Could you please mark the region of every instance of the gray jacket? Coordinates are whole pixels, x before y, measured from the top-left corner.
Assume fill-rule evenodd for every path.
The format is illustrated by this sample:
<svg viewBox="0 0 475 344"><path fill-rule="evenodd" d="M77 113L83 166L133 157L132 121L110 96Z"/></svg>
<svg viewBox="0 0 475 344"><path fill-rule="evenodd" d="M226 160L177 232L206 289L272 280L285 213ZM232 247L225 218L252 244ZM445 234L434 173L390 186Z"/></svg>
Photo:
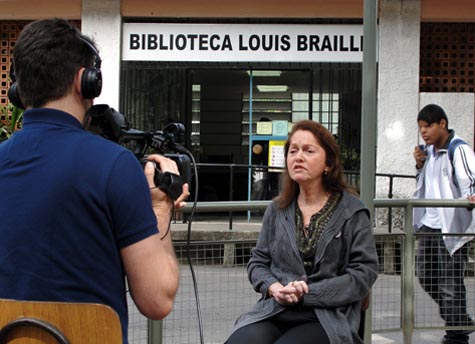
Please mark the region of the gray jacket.
<svg viewBox="0 0 475 344"><path fill-rule="evenodd" d="M357 333L360 320L361 302L376 280L378 273L378 259L373 237L373 230L368 211L357 197L344 193L318 243L314 262L316 266L315 273L307 277L309 292L303 299L303 305L313 307L332 344L355 343L363 343ZM259 238L247 267L248 275L254 289L263 295L250 311L240 316L232 332L244 326L270 317L284 310L286 306L281 305L267 295L267 290L272 283L279 282L284 285L294 280L299 280L306 275L302 259L296 243L295 202L285 209L278 209L275 202L272 202L265 212Z"/></svg>

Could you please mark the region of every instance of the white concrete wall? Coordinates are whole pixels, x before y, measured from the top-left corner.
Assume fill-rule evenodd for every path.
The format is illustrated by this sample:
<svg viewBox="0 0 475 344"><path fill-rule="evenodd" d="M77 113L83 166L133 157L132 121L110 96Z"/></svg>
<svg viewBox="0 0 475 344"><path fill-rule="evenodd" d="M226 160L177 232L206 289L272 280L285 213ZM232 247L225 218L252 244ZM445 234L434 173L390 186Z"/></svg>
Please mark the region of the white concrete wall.
<svg viewBox="0 0 475 344"><path fill-rule="evenodd" d="M101 69L103 78L103 86L101 95L95 100L95 104L104 103L118 110L119 106L119 93L121 53L121 27L120 0L103 0L99 1L93 0L82 0L82 24L81 28L83 33L93 38L97 44L102 61L102 65Z"/></svg>
<svg viewBox="0 0 475 344"><path fill-rule="evenodd" d="M417 141L418 130L416 120L419 107L419 57L420 23L420 0L410 1L380 0L379 38L379 86L378 101L376 173L414 175L414 166L412 154L414 145ZM404 197L413 193L414 181L397 178L394 182L394 197ZM388 198L389 182L388 178L378 177L376 181L376 198Z"/></svg>

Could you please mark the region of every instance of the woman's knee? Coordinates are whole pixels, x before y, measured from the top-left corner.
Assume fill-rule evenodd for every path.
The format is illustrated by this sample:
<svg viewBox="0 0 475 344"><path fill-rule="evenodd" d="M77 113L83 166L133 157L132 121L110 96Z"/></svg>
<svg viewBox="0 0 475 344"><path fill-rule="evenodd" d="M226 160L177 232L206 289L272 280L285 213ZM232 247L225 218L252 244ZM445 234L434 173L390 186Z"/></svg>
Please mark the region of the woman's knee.
<svg viewBox="0 0 475 344"><path fill-rule="evenodd" d="M237 330L231 335L226 344L258 343L267 344L267 343L272 344L281 334L280 330L273 323L269 321L264 321L245 326Z"/></svg>

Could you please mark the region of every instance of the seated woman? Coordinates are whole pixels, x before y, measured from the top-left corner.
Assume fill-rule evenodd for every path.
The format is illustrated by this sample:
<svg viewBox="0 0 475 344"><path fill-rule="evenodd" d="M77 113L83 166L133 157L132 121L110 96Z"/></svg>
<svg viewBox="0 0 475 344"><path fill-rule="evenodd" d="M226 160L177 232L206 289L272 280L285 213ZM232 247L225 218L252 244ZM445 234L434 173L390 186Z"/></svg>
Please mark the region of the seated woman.
<svg viewBox="0 0 475 344"><path fill-rule="evenodd" d="M240 316L226 343L230 344L277 343L321 344L364 343L358 335L362 302L377 278L378 272L378 259L374 242L369 212L362 203L351 191L344 181L338 145L331 133L317 122L306 120L295 123L284 147L286 166L282 191L266 210L258 241L247 267L248 275L253 288L263 296L250 311Z"/></svg>

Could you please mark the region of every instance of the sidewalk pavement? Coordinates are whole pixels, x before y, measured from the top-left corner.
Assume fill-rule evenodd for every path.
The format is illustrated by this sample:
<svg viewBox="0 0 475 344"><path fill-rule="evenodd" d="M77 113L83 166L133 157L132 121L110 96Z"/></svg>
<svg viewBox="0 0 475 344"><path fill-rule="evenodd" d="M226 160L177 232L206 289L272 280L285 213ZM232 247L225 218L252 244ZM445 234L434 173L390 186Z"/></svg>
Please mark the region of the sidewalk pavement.
<svg viewBox="0 0 475 344"><path fill-rule="evenodd" d="M441 341L446 331L424 330L426 331L419 330L415 331L412 337L412 344L437 344L441 343ZM404 343L402 330L401 332L379 333L373 333L371 344L402 344ZM469 344L475 344L475 334L470 336Z"/></svg>
<svg viewBox="0 0 475 344"><path fill-rule="evenodd" d="M229 221L193 221L191 224L191 241L239 240L247 239L251 240L256 239L262 225L259 221L249 222L241 220L233 222L230 226ZM413 332L412 340L412 344L439 344L446 331L440 330L417 330ZM396 331L377 333L373 333L371 343L374 344L404 344L404 336L402 330ZM175 221L171 225L172 236L174 241L187 241L189 227L187 223ZM475 344L475 334L473 334L469 343ZM375 229L375 232L379 232L384 233L384 229Z"/></svg>

